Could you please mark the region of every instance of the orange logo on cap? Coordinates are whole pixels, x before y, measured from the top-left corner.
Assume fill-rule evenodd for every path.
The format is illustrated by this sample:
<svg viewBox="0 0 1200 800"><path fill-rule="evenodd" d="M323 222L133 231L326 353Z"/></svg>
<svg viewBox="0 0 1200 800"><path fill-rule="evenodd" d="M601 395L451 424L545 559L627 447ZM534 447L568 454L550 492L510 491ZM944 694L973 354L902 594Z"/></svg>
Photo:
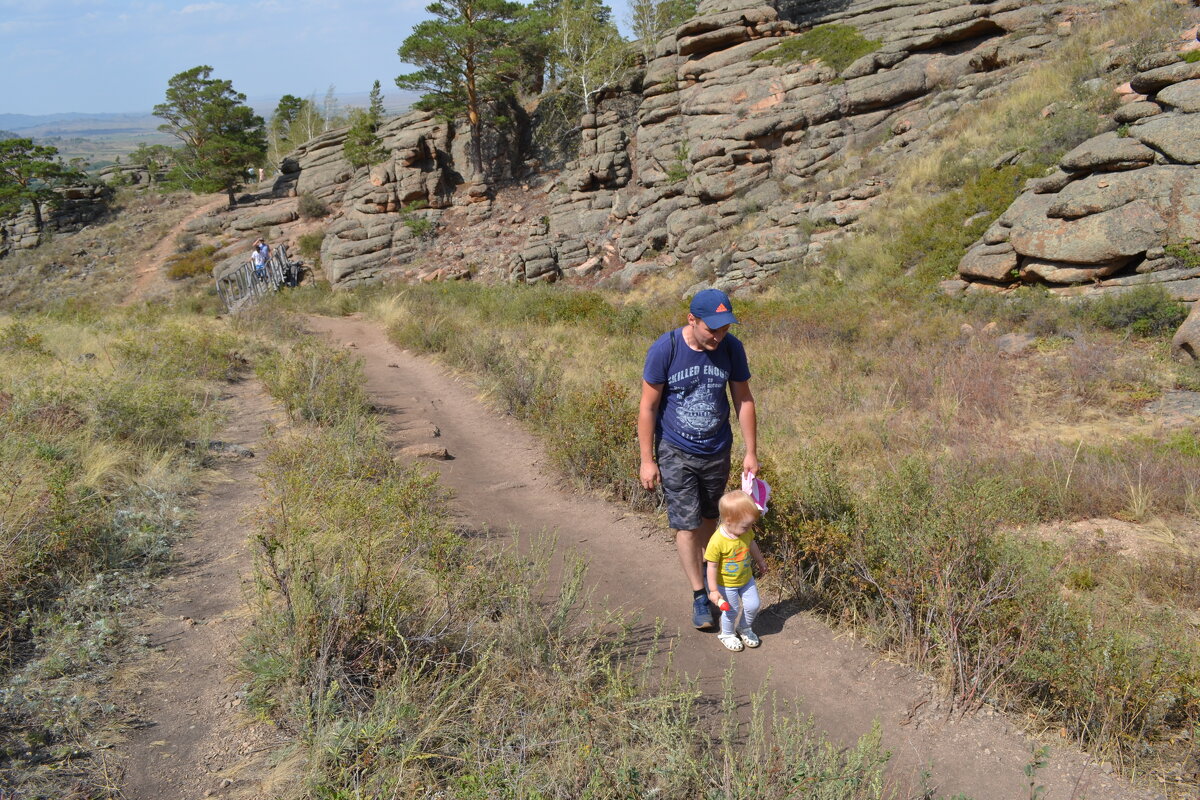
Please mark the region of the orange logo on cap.
<svg viewBox="0 0 1200 800"><path fill-rule="evenodd" d="M715 310L718 312L727 312L728 310L724 303L720 303Z"/></svg>

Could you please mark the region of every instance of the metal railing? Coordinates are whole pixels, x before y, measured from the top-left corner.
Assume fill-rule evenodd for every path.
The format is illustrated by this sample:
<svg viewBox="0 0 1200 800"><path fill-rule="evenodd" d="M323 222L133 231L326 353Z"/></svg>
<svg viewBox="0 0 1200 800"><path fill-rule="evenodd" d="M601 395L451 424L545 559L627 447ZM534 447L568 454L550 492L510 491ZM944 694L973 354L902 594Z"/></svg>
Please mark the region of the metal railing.
<svg viewBox="0 0 1200 800"><path fill-rule="evenodd" d="M281 244L274 247L270 258L262 271L257 271L251 261L247 261L234 271L217 279L216 285L218 293L228 313L235 313L252 304L267 293L276 291L281 285L295 285L297 266L290 261L285 246Z"/></svg>

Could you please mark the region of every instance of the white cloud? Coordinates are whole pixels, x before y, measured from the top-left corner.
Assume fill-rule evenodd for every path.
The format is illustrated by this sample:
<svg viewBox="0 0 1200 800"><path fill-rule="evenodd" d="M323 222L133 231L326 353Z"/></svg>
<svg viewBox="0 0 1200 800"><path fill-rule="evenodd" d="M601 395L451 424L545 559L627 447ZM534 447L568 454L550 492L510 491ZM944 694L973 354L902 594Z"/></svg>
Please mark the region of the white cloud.
<svg viewBox="0 0 1200 800"><path fill-rule="evenodd" d="M228 8L225 4L217 2L211 2L209 3L200 3L190 4L182 8L179 13L182 14L189 14L228 10Z"/></svg>

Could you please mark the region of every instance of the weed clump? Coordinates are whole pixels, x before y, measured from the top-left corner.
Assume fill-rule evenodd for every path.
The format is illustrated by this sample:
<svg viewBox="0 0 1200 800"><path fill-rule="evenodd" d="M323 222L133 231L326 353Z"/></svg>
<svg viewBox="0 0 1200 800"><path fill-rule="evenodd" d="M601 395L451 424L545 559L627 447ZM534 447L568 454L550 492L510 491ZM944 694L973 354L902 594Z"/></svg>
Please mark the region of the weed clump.
<svg viewBox="0 0 1200 800"><path fill-rule="evenodd" d="M211 245L205 245L178 253L170 258L167 263L167 276L172 280L183 280L196 277L206 277L211 276L216 265L214 257L218 247Z"/></svg>
<svg viewBox="0 0 1200 800"><path fill-rule="evenodd" d="M347 415L361 415L370 405L363 388L362 361L341 349L335 349L315 339L304 339L286 352L278 351L266 355L255 366L256 373L272 394L283 402L290 418L324 425L334 425Z"/></svg>
<svg viewBox="0 0 1200 800"><path fill-rule="evenodd" d="M298 238L297 243L300 254L311 262L314 270L320 267L320 257L321 247L326 234L324 229L303 234Z"/></svg>
<svg viewBox="0 0 1200 800"><path fill-rule="evenodd" d="M882 41L864 38L853 26L838 24L828 24L816 27L802 34L785 39L781 44L753 56L751 60L767 60L785 64L807 60L818 59L839 73L859 58L880 49Z"/></svg>

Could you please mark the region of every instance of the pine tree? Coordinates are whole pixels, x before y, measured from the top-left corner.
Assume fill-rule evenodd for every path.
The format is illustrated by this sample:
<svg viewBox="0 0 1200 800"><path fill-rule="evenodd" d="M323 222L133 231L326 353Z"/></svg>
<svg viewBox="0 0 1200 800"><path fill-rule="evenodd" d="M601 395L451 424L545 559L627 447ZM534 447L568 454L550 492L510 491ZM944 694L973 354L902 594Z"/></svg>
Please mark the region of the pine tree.
<svg viewBox="0 0 1200 800"><path fill-rule="evenodd" d="M379 163L387 159L387 154L377 134L378 127L382 120L384 111L380 83L377 79L371 91L368 109L353 108L350 113L351 125L346 137L343 148L347 159L355 168Z"/></svg>
<svg viewBox="0 0 1200 800"><path fill-rule="evenodd" d="M33 140L26 138L8 138L0 141L0 219L10 219L20 214L25 204L30 204L33 212L35 229L40 232L44 226L42 210L45 205L55 203L60 198L56 188L87 179L80 171L62 163L55 147L34 145Z"/></svg>
<svg viewBox="0 0 1200 800"><path fill-rule="evenodd" d="M247 168L263 163L267 145L263 121L245 102L245 95L234 91L230 81L211 78L212 67L199 66L173 76L168 83L166 102L155 106L153 114L167 121L158 128L178 138L182 143L173 173L182 185L199 192L227 191L231 208L236 205L235 192L241 186Z"/></svg>
<svg viewBox="0 0 1200 800"><path fill-rule="evenodd" d="M433 111L450 120L465 114L471 131L471 163L475 175L483 176L482 135L487 111L511 96L511 86L523 70L523 61L517 45L521 32L517 23L523 11L519 4L505 0L446 0L428 5L425 10L437 18L419 23L397 51L401 60L421 68L416 72L398 76L395 81L399 88L427 92L415 105L419 109Z"/></svg>

